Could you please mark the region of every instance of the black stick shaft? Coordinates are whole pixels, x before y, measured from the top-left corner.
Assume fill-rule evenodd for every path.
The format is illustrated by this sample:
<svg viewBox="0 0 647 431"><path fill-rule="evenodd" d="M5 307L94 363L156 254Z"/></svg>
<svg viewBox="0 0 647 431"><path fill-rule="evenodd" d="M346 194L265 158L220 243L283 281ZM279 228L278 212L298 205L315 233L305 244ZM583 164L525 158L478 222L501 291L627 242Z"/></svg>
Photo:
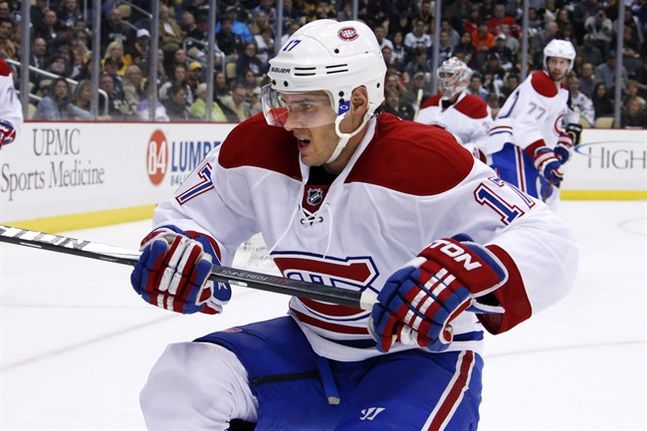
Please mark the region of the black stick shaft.
<svg viewBox="0 0 647 431"><path fill-rule="evenodd" d="M234 282L238 285L254 289L319 300L341 305L360 308L366 308L361 302L361 292L296 280L239 269L214 265L210 276L210 280L219 281ZM0 242L4 242L83 257L127 265L134 266L138 260L139 254L134 252L103 244L74 238L22 229L8 226L0 225Z"/></svg>

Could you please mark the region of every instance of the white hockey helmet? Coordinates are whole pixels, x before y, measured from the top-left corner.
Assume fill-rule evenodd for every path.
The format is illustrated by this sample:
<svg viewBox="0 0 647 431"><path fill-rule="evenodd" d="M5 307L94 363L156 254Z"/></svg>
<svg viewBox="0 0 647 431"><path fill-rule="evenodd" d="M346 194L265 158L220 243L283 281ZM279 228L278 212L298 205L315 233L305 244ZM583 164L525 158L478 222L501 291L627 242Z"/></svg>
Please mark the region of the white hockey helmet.
<svg viewBox="0 0 647 431"><path fill-rule="evenodd" d="M372 30L366 24L356 21L337 22L329 19L323 19L308 23L293 34L282 47L278 54L268 62L270 66L268 73L271 82L263 88L262 101L264 114L268 124L283 127L290 109L281 95L299 94L320 91L326 92L333 114L323 121L320 117L317 121L334 122L336 131L340 141L329 161L335 160L350 138L359 132L384 100L384 82L386 67L379 45ZM368 92L368 111L361 126L352 133L344 133L339 130L339 124L350 107L351 91L363 85ZM326 124L308 123L303 127L318 127Z"/></svg>
<svg viewBox="0 0 647 431"><path fill-rule="evenodd" d="M574 64L574 60L576 56L575 48L570 41L557 39L553 39L544 47L543 54L543 64L546 71L548 68L548 58L553 57L566 59L570 61L569 67L567 72L570 72L572 69Z"/></svg>
<svg viewBox="0 0 647 431"><path fill-rule="evenodd" d="M462 61L456 57L451 57L443 62L436 71L436 75L438 79L439 90L442 94L442 99L450 99L455 95L465 90L467 87L473 71Z"/></svg>

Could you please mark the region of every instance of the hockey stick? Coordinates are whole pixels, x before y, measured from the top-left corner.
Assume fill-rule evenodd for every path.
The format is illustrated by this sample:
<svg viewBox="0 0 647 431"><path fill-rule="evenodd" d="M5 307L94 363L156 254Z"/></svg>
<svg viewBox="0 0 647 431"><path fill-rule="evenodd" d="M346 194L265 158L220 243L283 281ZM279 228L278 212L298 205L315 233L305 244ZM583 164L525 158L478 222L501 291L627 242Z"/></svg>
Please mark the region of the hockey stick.
<svg viewBox="0 0 647 431"><path fill-rule="evenodd" d="M370 310L376 301L377 294L368 287L362 292L296 280L234 268L214 265L209 280L231 282L236 285L243 287L324 301L340 305ZM0 225L0 241L12 244L31 247L126 265L134 266L138 260L140 253L104 244L52 234L27 230L8 226Z"/></svg>
<svg viewBox="0 0 647 431"><path fill-rule="evenodd" d="M417 93L416 101L414 107L414 112L413 121L416 121L421 107L421 102L423 94L423 90L424 89L420 88Z"/></svg>

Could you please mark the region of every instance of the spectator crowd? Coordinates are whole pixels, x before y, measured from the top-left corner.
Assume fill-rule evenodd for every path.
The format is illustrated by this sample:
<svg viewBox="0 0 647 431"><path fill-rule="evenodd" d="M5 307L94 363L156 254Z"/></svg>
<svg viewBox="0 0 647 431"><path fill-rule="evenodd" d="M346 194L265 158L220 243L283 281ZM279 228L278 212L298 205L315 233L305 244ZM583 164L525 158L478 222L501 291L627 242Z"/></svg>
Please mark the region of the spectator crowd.
<svg viewBox="0 0 647 431"><path fill-rule="evenodd" d="M207 47L209 23L208 0L163 0L160 5L159 24L159 49L156 56L150 54L151 20L149 0L102 1L101 35L92 32L92 10L83 10L80 0L35 0L31 7L30 65L47 73L29 72L30 91L35 96L30 105L30 118L41 120L82 119L94 118L89 112L91 93L90 78L92 38L100 36L100 120L149 120L149 91L157 91L156 120L198 120L207 118ZM486 100L494 116L507 97L520 83L522 9L520 0L443 1L440 29L434 29L432 0L365 0L359 2L359 18L373 29L380 44L387 67L384 110L412 120L420 103L430 96L433 76L432 58L435 31L439 32L439 63L453 56L463 60L473 71L468 91ZM626 6L624 16L617 17L618 4L594 0L530 0L528 70L542 68L542 48L554 38L570 40L578 51L574 66L565 83L571 92L571 107L579 113L584 127L610 127L614 112L616 54L614 50L619 20L623 22L621 127L647 127L647 43L647 0L636 0ZM239 122L259 112L261 89L270 59L278 46L305 23L322 18L342 20L352 19L352 2L348 0L325 1L283 0L283 40L276 41L277 8L274 0L224 1L217 2L216 47L213 93L212 121ZM0 0L0 57L19 61L21 13L19 2ZM153 84L148 80L151 57L157 62L157 79Z"/></svg>

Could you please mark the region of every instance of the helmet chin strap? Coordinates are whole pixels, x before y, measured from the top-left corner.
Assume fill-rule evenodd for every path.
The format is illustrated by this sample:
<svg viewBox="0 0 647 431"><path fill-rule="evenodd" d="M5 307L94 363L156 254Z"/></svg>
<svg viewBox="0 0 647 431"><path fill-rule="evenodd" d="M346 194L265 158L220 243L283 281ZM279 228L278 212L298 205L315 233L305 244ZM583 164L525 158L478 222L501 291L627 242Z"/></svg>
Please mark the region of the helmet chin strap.
<svg viewBox="0 0 647 431"><path fill-rule="evenodd" d="M324 164L331 163L337 159L347 144L350 139L360 133L369 120L371 116L368 111L365 115L362 122L357 129L350 133L341 132L340 127L340 122L344 119L348 112L343 114L336 117L335 122L335 131L339 139L337 144L333 152L329 158Z"/></svg>

